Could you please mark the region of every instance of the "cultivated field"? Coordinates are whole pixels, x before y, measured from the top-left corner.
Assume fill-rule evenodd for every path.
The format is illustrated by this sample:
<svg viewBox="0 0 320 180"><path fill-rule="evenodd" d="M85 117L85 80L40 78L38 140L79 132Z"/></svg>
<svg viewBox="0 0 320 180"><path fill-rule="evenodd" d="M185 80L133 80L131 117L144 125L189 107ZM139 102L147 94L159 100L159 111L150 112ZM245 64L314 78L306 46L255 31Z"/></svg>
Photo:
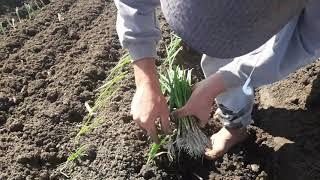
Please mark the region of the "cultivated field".
<svg viewBox="0 0 320 180"><path fill-rule="evenodd" d="M250 138L244 143L234 148L222 158L215 161L208 161L204 159L192 160L183 155L179 161L169 162L165 155L160 155L147 165L148 154L152 142L144 132L139 129L130 116L130 104L135 88L132 72L129 64L119 68L114 68L126 52L121 49L115 29L116 11L113 0L20 0L14 1L0 0L0 176L0 180L13 179L168 179L252 179L263 180L267 179L284 180L320 180L320 60L298 71L287 79L270 86L259 88L256 92L257 96L253 114L255 121L250 128ZM193 68L193 82L201 80L200 55L183 45L182 49L177 56L177 62L187 68ZM159 59L157 63L160 70L166 54L165 44L170 43L170 31L161 13L159 19L163 33L163 38L158 50ZM212 120L204 131L208 135L212 134L220 128L220 123Z"/></svg>

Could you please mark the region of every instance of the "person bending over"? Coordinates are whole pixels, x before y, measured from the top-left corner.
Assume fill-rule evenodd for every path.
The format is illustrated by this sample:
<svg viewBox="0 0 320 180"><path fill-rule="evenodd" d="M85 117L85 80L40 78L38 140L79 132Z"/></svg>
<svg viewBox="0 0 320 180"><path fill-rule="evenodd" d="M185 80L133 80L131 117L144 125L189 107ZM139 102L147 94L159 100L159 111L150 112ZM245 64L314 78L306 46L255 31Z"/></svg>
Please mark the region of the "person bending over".
<svg viewBox="0 0 320 180"><path fill-rule="evenodd" d="M316 0L241 0L203 0L199 1L191 0L115 0L118 11L117 18L117 30L121 45L129 50L135 75L136 91L132 101L131 111L134 121L150 135L155 142L159 142L155 124L157 118L161 119L161 127L163 131L169 132L169 112L165 97L161 92L155 64L156 52L156 46L161 36L156 17L155 9L160 5L163 13L172 30L188 45L202 54L201 67L206 78L197 84L189 100L185 106L172 113L178 117L193 115L197 117L202 125L207 124L212 104L216 101L217 107L214 117L222 121L223 125L222 129L211 137L212 147L203 152L208 159L215 159L220 157L236 144L247 138L246 127L252 122L251 113L253 106L254 94L247 92L242 88L246 81L249 82L248 88L254 88L275 82L284 78L290 73L305 65L312 63L320 56L320 1ZM254 67L255 68L249 80L248 79Z"/></svg>

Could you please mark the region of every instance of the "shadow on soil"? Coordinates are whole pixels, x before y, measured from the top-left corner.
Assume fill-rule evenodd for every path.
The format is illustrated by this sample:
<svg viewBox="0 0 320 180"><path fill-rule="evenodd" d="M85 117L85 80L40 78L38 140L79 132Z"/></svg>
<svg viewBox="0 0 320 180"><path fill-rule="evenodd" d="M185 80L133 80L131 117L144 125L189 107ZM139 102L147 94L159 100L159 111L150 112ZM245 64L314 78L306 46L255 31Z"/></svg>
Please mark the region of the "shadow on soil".
<svg viewBox="0 0 320 180"><path fill-rule="evenodd" d="M274 145L277 149L271 154L272 162L271 167L273 176L272 179L291 180L306 180L304 179L313 180L320 179L320 156L319 152L320 148L320 76L319 74L312 84L312 90L306 101L305 109L291 110L271 107L267 109L259 109L254 113L257 126L273 136L274 138ZM285 142L283 138L287 139Z"/></svg>

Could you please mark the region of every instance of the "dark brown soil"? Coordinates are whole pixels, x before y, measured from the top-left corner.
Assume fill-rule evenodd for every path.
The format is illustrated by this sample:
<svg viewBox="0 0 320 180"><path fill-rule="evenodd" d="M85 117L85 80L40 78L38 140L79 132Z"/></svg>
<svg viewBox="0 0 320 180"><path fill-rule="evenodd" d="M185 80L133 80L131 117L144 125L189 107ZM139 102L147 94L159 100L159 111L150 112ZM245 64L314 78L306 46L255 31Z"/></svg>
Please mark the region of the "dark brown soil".
<svg viewBox="0 0 320 180"><path fill-rule="evenodd" d="M319 153L320 149L320 65L319 61L291 75L288 79L270 86L258 89L254 115L255 123L250 128L250 138L244 143L234 148L222 158L216 161L181 159L177 164L168 164L164 161L157 161L156 165L145 165L151 141L134 123L129 115L130 103L135 88L132 73L122 83L122 87L113 99L109 107L102 112L105 116L105 122L91 133L81 139L81 142L75 143L74 139L87 113L83 104L87 101L92 105L98 94L96 89L101 86L109 71L117 62L123 53L115 30L116 8L111 0L53 0L37 12L34 20L25 19L17 25L17 30L9 30L6 36L0 34L0 116L0 179L67 179L66 175L73 179L238 179L268 179L291 180L320 179ZM199 67L200 56L186 47L180 59L187 60L186 66L195 68L197 80L203 78ZM88 146L84 156L68 165L63 171L64 176L60 171L68 157L81 143ZM159 16L164 37L158 52L160 59L164 57L164 42L168 41L170 31L162 16ZM5 1L0 1L1 18L10 17L18 4L9 4ZM211 127L206 128L207 134L212 134L219 129L219 122L210 122ZM57 13L61 14L64 20L58 21Z"/></svg>

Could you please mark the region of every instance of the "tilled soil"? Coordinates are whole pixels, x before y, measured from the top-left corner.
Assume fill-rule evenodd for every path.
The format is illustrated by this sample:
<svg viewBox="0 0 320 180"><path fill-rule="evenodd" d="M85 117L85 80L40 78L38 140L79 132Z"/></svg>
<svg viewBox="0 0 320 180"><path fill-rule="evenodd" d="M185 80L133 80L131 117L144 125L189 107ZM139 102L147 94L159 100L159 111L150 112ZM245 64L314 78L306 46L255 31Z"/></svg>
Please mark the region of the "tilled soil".
<svg viewBox="0 0 320 180"><path fill-rule="evenodd" d="M6 36L1 36L2 40L0 44L0 85L1 89L0 98L0 123L1 145L0 158L1 174L0 179L12 178L21 179L29 179L40 178L48 179L53 169L66 160L70 151L74 151L70 147L70 139L74 137L79 125L86 114L83 102L96 99L94 91L97 87L105 79L107 71L118 61L120 47L114 27L115 10L112 3L104 1L85 1L66 0L64 1L53 1L37 14L34 20L25 20L18 26L16 31L12 31ZM56 13L62 13L64 20L59 22Z"/></svg>
<svg viewBox="0 0 320 180"><path fill-rule="evenodd" d="M52 0L42 9L37 11L33 20L25 19L17 25L17 30L10 30L6 36L0 35L0 109L0 179L172 179L315 179L320 179L319 153L320 147L320 89L320 62L316 62L297 72L284 81L258 89L254 114L255 123L250 128L250 138L244 143L234 148L228 153L216 161L182 159L178 163L172 164L166 163L165 158L157 161L155 165L145 165L151 141L134 123L129 115L130 103L135 88L132 73L122 83L122 87L112 100L111 105L102 112L105 116L105 122L91 133L82 138L80 143L75 143L74 139L87 114L84 104L87 100L91 106L98 95L96 89L101 86L109 71L117 62L123 53L115 30L116 10L113 1L95 0ZM198 69L197 80L203 78L199 72L199 56L186 48L181 59L189 60L186 66ZM81 143L88 146L84 156L65 167L63 164ZM158 54L163 59L165 50L163 42L167 41L170 31L160 15L161 28L164 35ZM219 123L211 121L206 130L209 136L219 129ZM4 8L8 12L0 14L1 18L12 15L8 8ZM0 7L10 7L4 3L0 2ZM62 14L63 20L58 20L58 13Z"/></svg>

